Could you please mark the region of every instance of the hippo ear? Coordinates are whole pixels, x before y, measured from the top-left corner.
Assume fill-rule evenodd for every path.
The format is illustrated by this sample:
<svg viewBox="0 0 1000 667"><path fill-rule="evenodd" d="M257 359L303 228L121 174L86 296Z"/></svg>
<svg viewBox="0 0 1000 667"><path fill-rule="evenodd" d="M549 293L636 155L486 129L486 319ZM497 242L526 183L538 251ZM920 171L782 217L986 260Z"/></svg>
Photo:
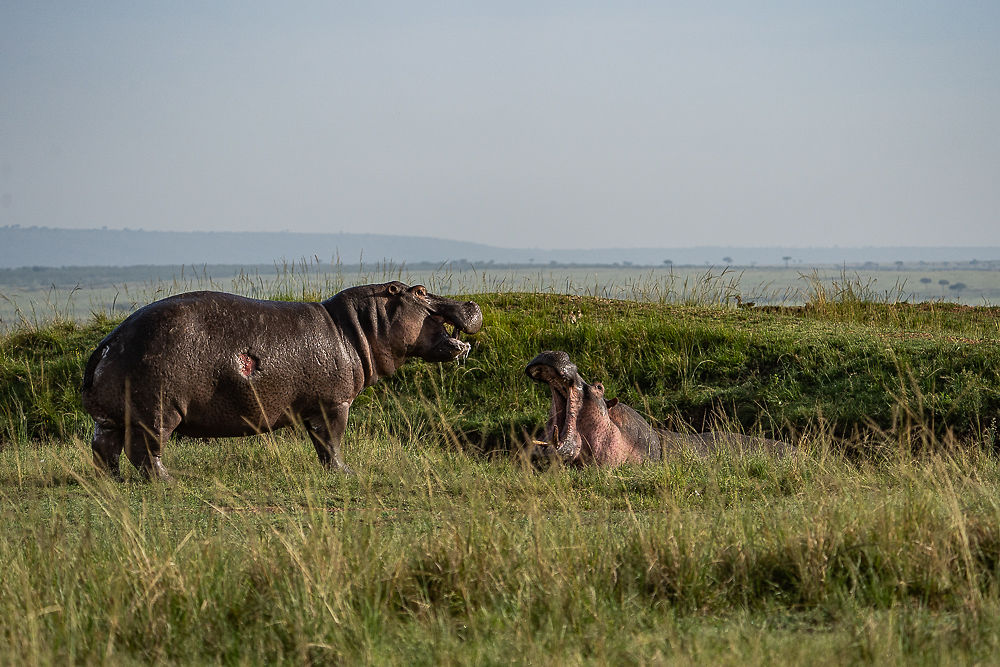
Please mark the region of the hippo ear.
<svg viewBox="0 0 1000 667"><path fill-rule="evenodd" d="M607 408L610 409L614 407L619 403L619 399L616 397L605 401L606 403Z"/></svg>
<svg viewBox="0 0 1000 667"><path fill-rule="evenodd" d="M395 282L389 284L388 289L389 294L393 296L398 295L402 290L400 284Z"/></svg>

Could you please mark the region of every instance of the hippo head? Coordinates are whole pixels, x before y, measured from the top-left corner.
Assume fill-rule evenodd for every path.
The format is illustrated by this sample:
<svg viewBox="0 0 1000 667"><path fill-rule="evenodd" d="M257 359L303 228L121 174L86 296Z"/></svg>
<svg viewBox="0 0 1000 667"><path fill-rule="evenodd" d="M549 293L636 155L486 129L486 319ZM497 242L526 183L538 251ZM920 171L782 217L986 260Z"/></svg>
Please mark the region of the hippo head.
<svg viewBox="0 0 1000 667"><path fill-rule="evenodd" d="M447 362L467 355L472 345L457 338L460 332L474 334L482 328L482 312L475 302L461 302L432 294L422 285L409 286L401 282L393 281L387 283L354 287L344 290L324 303L337 321L354 323L346 328L353 330L358 341L363 363L368 367L370 361L374 366L366 375L371 382L376 376L389 376L408 358L416 357L431 362Z"/></svg>
<svg viewBox="0 0 1000 667"><path fill-rule="evenodd" d="M571 362L567 353L560 351L545 351L536 356L526 367L525 372L532 379L549 385L552 399L549 419L546 425L545 438L547 444L553 446L564 460L571 461L578 457L584 444L592 445L612 427L608 413L609 403L604 399L604 386L600 383L588 384L580 375L576 366Z"/></svg>
<svg viewBox="0 0 1000 667"><path fill-rule="evenodd" d="M422 285L408 286L399 282L387 283L388 300L386 304L386 311L390 319L390 333L393 338L398 338L406 346L405 357L417 357L430 362L444 362L467 356L472 345L459 339L459 333L476 334L482 327L482 313L478 305L473 301L461 302L432 294Z"/></svg>
<svg viewBox="0 0 1000 667"><path fill-rule="evenodd" d="M659 460L661 449L659 435L640 414L617 399L606 400L603 384L597 382L590 384L584 381L566 353L561 351L546 351L536 356L524 369L530 378L549 385L552 403L545 431L546 440L541 453L533 450L532 456L549 457L553 452L565 463L576 465L594 464L611 466L647 460Z"/></svg>

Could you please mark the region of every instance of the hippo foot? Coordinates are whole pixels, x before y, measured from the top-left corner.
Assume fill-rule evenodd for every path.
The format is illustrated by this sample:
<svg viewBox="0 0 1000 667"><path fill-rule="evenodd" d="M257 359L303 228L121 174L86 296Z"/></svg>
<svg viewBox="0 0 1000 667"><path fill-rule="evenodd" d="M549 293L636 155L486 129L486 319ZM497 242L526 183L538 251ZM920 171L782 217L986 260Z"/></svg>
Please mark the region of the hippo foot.
<svg viewBox="0 0 1000 667"><path fill-rule="evenodd" d="M142 471L147 480L168 483L172 483L175 481L163 465L159 456L151 456L148 466L143 466Z"/></svg>
<svg viewBox="0 0 1000 667"><path fill-rule="evenodd" d="M332 473L339 473L348 476L356 476L356 474L351 467L342 461L334 461L336 460L324 463L325 468Z"/></svg>
<svg viewBox="0 0 1000 667"><path fill-rule="evenodd" d="M121 481L122 477L119 466L116 464L107 463L100 455L95 455L93 461L93 467L100 475L106 475L117 481Z"/></svg>
<svg viewBox="0 0 1000 667"><path fill-rule="evenodd" d="M119 483L124 481L123 475L118 467L110 467L101 463L95 463L94 466L100 476L105 476L109 478L113 481Z"/></svg>

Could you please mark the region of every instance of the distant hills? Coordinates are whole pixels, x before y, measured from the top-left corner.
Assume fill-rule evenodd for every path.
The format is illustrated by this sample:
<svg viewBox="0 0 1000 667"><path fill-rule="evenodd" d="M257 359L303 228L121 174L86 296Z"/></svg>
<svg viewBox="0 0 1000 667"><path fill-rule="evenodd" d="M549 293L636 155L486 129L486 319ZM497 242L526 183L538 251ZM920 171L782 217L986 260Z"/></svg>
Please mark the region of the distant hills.
<svg viewBox="0 0 1000 667"><path fill-rule="evenodd" d="M316 258L323 263L339 260L345 265L370 264L386 261L396 264L467 262L479 267L494 264L539 265L553 264L661 266L668 262L675 265L752 266L892 265L896 263L995 263L1000 261L1000 247L828 247L824 248L738 247L548 249L534 248L503 248L474 243L424 237L345 233L314 234L283 232L181 232L5 226L0 228L0 268L39 267L224 264L251 265Z"/></svg>

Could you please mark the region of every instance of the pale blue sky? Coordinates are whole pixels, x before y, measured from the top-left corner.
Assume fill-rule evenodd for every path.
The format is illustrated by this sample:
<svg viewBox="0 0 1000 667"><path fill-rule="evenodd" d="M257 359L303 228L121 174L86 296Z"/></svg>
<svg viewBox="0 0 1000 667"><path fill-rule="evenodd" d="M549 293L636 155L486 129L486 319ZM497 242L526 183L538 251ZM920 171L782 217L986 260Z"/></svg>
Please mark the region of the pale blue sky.
<svg viewBox="0 0 1000 667"><path fill-rule="evenodd" d="M173 3L95 2L0 2L0 225L208 230L356 231L445 237L504 246L555 247L738 245L1000 245L1000 2L618 2L507 2L495 4L460 2Z"/></svg>

